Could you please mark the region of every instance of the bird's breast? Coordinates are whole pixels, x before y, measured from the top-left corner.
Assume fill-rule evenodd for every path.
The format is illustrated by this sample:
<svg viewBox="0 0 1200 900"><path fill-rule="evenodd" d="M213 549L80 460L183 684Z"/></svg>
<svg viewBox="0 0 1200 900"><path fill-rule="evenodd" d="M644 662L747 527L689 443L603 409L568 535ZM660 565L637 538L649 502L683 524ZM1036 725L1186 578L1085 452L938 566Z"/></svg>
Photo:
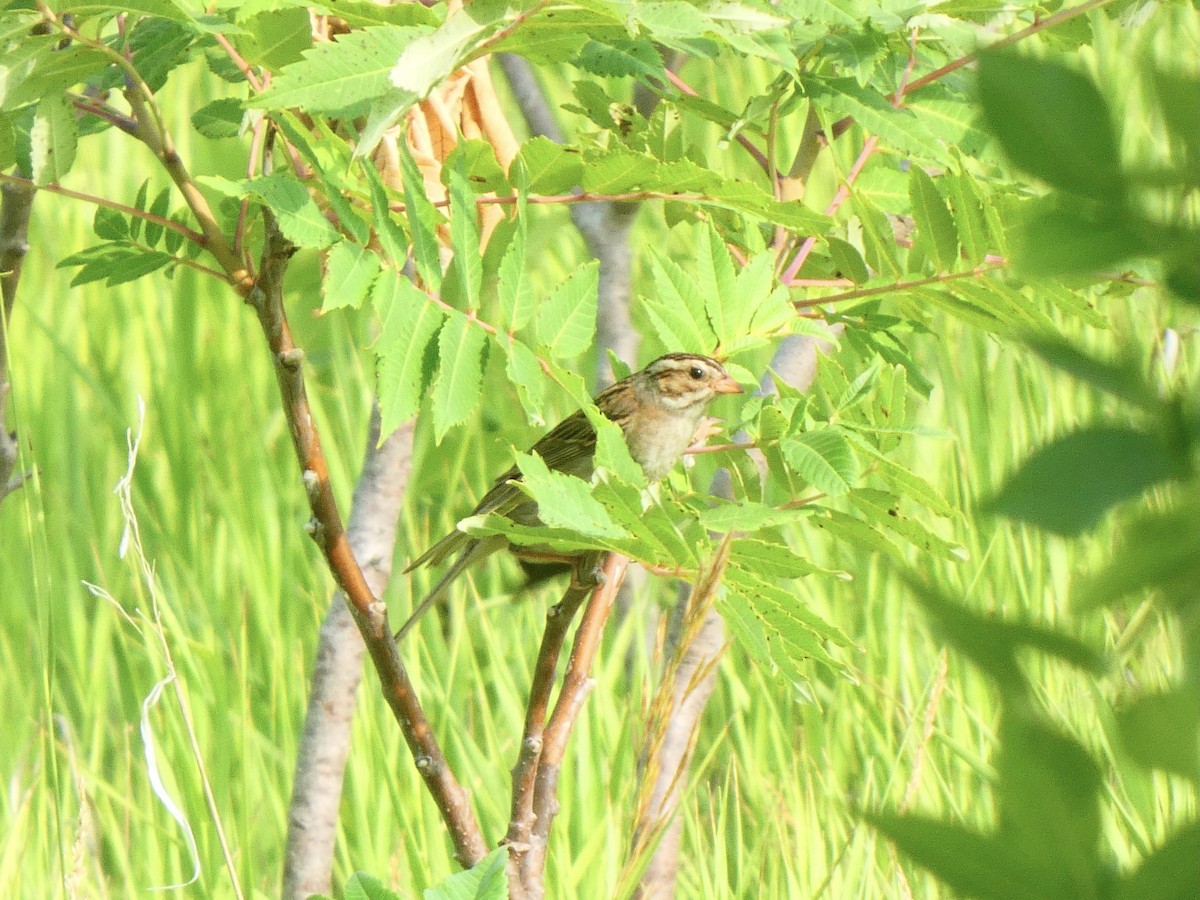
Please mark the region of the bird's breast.
<svg viewBox="0 0 1200 900"><path fill-rule="evenodd" d="M652 420L640 422L639 427L627 429L626 435L632 457L639 463L650 481L657 481L665 477L691 443L698 427L702 409L693 414L689 411L685 414L677 413L655 416Z"/></svg>

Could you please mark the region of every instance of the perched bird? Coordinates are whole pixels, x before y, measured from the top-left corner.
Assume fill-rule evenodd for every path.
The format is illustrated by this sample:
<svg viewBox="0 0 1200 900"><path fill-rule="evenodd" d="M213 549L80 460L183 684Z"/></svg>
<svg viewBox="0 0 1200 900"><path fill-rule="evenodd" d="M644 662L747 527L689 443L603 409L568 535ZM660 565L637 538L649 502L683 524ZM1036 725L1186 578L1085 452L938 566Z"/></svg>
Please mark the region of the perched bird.
<svg viewBox="0 0 1200 900"><path fill-rule="evenodd" d="M741 393L742 389L717 361L697 354L671 353L652 361L647 367L610 386L594 398L599 411L621 427L632 458L640 464L650 482L663 478L695 438L707 404L719 394ZM477 538L455 529L410 564L405 573L424 565L436 565L457 551L459 556L395 634L399 641L422 614L434 603L457 577L471 565L509 544L501 534ZM593 427L581 409L560 423L533 445L532 452L541 457L548 468L586 479L591 478L597 438ZM470 515L497 513L524 525L538 525L537 504L512 483L522 477L515 465L498 478ZM520 555L543 561L571 562L570 557L534 553L522 547Z"/></svg>

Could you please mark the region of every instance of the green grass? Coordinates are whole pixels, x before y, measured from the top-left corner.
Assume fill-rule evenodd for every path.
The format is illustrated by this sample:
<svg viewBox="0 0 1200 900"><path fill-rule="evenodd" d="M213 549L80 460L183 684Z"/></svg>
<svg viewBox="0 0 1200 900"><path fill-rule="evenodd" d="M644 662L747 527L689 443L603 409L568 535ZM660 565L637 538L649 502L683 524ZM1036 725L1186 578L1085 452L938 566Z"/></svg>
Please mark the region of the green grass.
<svg viewBox="0 0 1200 900"><path fill-rule="evenodd" d="M91 209L42 197L36 206L31 253L11 329L15 388L12 419L38 477L0 507L0 690L3 737L0 741L0 897L141 897L148 887L187 880L192 865L180 831L152 791L139 726L142 702L167 669L151 611L157 606L235 865L227 872L172 687L148 716L162 778L192 825L199 849L200 881L186 896L229 897L234 876L248 896L277 896L291 775L318 627L331 583L301 525L308 517L270 367L250 310L187 271L121 286L72 290L54 260L88 244ZM986 828L993 812L988 789L998 699L985 681L933 637L920 610L886 563L801 533L795 539L819 560L855 573L855 581L804 580L796 594L854 638L854 683L813 670L811 704L731 647L703 722L692 789L683 806L680 897L835 897L938 896L938 887L857 821L856 810L905 806ZM503 594L517 579L510 563L490 566L456 594L446 641L432 616L411 639L412 673L452 763L471 794L488 838L501 837L507 820L508 780L547 593L512 606ZM920 441L904 451L922 474L962 506L992 486L1033 446L1104 404L1006 345L948 322L914 347L939 386L920 419L957 435L955 442ZM631 830L638 734L658 663L645 649L663 586L607 636L566 761L548 867L550 897L611 897ZM364 681L347 777L337 855L338 882L360 868L375 872L409 896L455 869L443 828L369 673ZM954 533L970 560L933 567L973 606L1007 616L1029 615L1111 647L1123 621L1067 612L1070 581L1104 558L1106 535L1069 543L1004 523L965 521ZM336 316L313 319L315 263L301 257L293 274L292 319L313 364L308 382L340 499L347 504L361 454L370 390L361 349L368 323ZM396 553L405 560L462 513L530 430L501 419L498 403L439 448L423 430ZM1170 623L1152 616L1147 637L1113 675L1098 683L1038 658L1027 661L1045 707L1103 760L1120 762L1107 710L1114 701L1179 674ZM1196 809L1196 793L1180 783L1128 774L1108 781L1105 836L1114 865L1124 867ZM113 488L127 468L126 431L137 426L139 396L147 413L131 493L152 581L143 580L136 551L117 557L125 522ZM1149 299L1103 305L1115 328L1083 336L1100 347L1126 341L1146 353L1163 324ZM95 188L130 196L144 160L93 168ZM426 583L397 577L387 597L399 612ZM540 278L554 283L572 262L549 244ZM1185 336L1184 365L1194 365L1198 339ZM110 136L108 160L119 160L127 144ZM83 582L100 586L114 602L95 597Z"/></svg>

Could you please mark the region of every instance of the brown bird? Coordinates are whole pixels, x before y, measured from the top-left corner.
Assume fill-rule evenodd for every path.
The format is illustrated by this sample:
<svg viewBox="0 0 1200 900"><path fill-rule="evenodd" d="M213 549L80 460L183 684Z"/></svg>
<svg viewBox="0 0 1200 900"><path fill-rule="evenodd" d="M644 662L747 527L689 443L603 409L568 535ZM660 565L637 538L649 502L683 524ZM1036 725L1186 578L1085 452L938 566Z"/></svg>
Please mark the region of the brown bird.
<svg viewBox="0 0 1200 900"><path fill-rule="evenodd" d="M650 482L664 477L695 438L708 403L719 394L742 393L742 389L717 361L701 355L671 352L601 392L594 400L598 410L621 427L632 458L640 464ZM395 634L399 641L426 610L436 601L462 572L475 563L510 544L502 534L477 538L455 529L410 564L405 573L424 565L436 565L457 551L459 556ZM531 451L541 457L548 468L586 479L591 478L597 439L594 429L582 409L561 422L535 444ZM522 525L538 525L537 504L512 483L522 478L515 465L498 478L470 515L500 514ZM531 558L540 560L555 559L554 555L528 553ZM528 548L513 551L522 555Z"/></svg>

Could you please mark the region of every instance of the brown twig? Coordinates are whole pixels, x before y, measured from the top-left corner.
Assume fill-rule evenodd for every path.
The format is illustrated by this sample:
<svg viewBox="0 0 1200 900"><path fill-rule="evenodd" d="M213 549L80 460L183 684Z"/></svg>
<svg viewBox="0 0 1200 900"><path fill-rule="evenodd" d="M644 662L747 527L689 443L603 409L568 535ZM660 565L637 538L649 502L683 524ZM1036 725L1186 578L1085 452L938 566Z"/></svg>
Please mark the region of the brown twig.
<svg viewBox="0 0 1200 900"><path fill-rule="evenodd" d="M535 664L521 745L517 761L512 770L512 808L509 827L505 840L509 852L508 865L510 892L529 893L532 886L521 878L525 872L524 858L529 849L536 818L534 811L535 783L543 748L545 724L558 659L569 627L583 602L594 588L572 585L567 588L561 601L548 610L546 625Z"/></svg>
<svg viewBox="0 0 1200 900"><path fill-rule="evenodd" d="M29 475L13 475L19 458L19 447L14 433L9 431L7 425L7 406L11 385L8 379L9 361L9 331L12 313L28 244L27 240L28 226L35 189L31 183L18 178L17 182L6 181L2 186L0 201L0 501L19 488Z"/></svg>
<svg viewBox="0 0 1200 900"><path fill-rule="evenodd" d="M449 768L418 699L388 626L386 605L374 596L355 558L345 532L329 478L328 468L305 389L302 372L303 353L294 343L284 309L282 291L283 273L295 248L284 237L270 212L264 209L265 239L258 279L246 300L255 309L274 361L278 385L313 516L308 527L345 597L379 676L384 696L399 724L419 770L447 825L459 864L469 868L486 855L488 849L465 793Z"/></svg>
<svg viewBox="0 0 1200 900"><path fill-rule="evenodd" d="M796 301L792 304L798 310L835 303L867 298L957 280L980 277L1004 267L1004 260L985 264L965 271L938 274L920 279L905 281L898 281L885 285L869 288L862 288L818 298Z"/></svg>
<svg viewBox="0 0 1200 900"><path fill-rule="evenodd" d="M605 581L594 590L576 634L562 687L548 723L544 729L533 794L533 823L528 846L520 860L520 879L530 900L541 900L544 894L543 876L549 833L558 810L557 789L559 773L568 737L583 701L592 684L589 673L604 627L629 563L627 557L611 553L604 562Z"/></svg>
<svg viewBox="0 0 1200 900"><path fill-rule="evenodd" d="M54 194L104 207L129 216L141 219L182 235L187 240L200 246L204 246L205 240L203 235L176 221L143 210L101 197L72 190L55 184L35 185L31 180L10 174L0 173L0 181L27 189ZM205 267L206 271L223 280L230 280L220 272Z"/></svg>
<svg viewBox="0 0 1200 900"><path fill-rule="evenodd" d="M289 806L282 895L283 900L302 900L317 892L332 896L332 872L337 824L346 761L350 750L350 724L354 715L365 646L341 591L335 592L320 631L302 737L296 758L292 797ZM398 514L411 470L414 424L411 420L380 443L380 413L376 405L370 417L362 472L356 485L348 526L348 537L356 559L360 560L366 581L375 595L381 596L391 576Z"/></svg>

